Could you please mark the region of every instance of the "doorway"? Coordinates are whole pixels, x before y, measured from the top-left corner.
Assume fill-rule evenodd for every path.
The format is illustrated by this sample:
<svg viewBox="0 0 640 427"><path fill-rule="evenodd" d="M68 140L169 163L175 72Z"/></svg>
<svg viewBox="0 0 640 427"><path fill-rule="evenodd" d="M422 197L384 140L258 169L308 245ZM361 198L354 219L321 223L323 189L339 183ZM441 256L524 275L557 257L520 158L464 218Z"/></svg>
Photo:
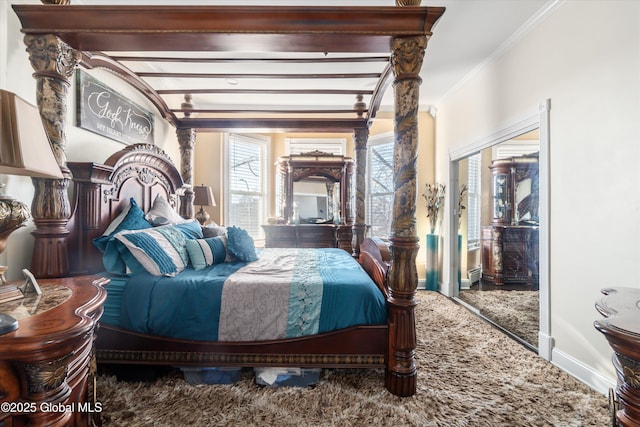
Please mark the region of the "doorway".
<svg viewBox="0 0 640 427"><path fill-rule="evenodd" d="M467 193L458 191L449 191L450 215L450 255L449 289L444 289L446 293L526 345L547 360L551 360L551 342L549 321L548 208L548 183L549 115L550 101L547 100L523 119L514 121L495 133L463 148L451 152L449 189L461 189L471 181L468 172L471 157L480 157L480 187L479 204L479 212L470 212L466 204L472 203ZM535 155L538 169L537 206L533 218L529 212L525 218L509 217L509 226L522 223L525 227L515 227L519 233L528 227L535 230L536 244L528 247L530 253L535 249L536 266L530 265L523 269L527 276L509 277L503 282L501 274L496 278L487 263L486 239L491 227L494 204L494 177L489 167L498 158L515 158L524 155ZM462 217L459 213L479 215L480 236L468 233L467 224L457 226Z"/></svg>

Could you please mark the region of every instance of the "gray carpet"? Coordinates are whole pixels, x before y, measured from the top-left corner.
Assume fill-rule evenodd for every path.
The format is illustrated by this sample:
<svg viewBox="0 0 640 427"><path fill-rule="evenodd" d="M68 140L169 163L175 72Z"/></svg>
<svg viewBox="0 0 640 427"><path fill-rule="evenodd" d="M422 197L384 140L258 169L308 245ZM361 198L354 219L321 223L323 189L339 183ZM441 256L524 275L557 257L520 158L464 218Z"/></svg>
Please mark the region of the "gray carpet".
<svg viewBox="0 0 640 427"><path fill-rule="evenodd" d="M418 291L416 315L418 338L416 356L418 368L418 389L415 397L399 398L391 395L383 388L384 376L382 370L324 370L319 383L314 387L303 388L287 387L273 389L259 386L250 371L243 373L239 381L232 385L190 385L175 371L151 383L117 381L115 376L103 374L98 378L98 399L103 407L103 426L413 426L511 426L608 426L608 398L595 392L489 325L460 305L435 292Z"/></svg>

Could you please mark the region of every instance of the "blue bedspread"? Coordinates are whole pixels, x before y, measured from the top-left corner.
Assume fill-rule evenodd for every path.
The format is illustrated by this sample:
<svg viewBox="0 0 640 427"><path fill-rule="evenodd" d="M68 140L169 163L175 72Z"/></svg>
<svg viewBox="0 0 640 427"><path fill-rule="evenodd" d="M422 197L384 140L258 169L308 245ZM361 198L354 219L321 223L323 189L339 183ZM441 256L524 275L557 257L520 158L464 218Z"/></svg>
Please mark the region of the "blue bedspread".
<svg viewBox="0 0 640 427"><path fill-rule="evenodd" d="M359 264L346 251L339 249L273 249L260 250L258 261L219 264L200 270L186 269L174 277L160 277L143 274L131 276L122 295L120 327L144 333L177 338L212 341L247 341L288 338L331 331L355 325L386 323L387 313L383 295Z"/></svg>

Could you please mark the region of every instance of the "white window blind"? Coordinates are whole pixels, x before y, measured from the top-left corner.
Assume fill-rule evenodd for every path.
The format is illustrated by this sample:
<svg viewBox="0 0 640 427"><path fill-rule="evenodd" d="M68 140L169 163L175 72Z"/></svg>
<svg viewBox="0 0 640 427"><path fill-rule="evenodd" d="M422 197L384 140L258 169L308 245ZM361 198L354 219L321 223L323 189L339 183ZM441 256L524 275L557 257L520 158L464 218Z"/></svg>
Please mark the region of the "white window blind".
<svg viewBox="0 0 640 427"><path fill-rule="evenodd" d="M469 157L468 162L468 190L467 195L468 199L467 204L467 241L469 250L480 248L481 230L481 153L477 153Z"/></svg>
<svg viewBox="0 0 640 427"><path fill-rule="evenodd" d="M229 134L227 138L227 188L226 225L233 225L245 229L257 241L265 238L260 224L264 223L266 216L267 184L267 147L268 139L238 134Z"/></svg>
<svg viewBox="0 0 640 427"><path fill-rule="evenodd" d="M393 200L393 177L394 169L393 165L394 143L392 134L388 134L381 137L370 140L367 150L367 172L366 223L371 226L371 235L377 237L385 238L389 236L391 231Z"/></svg>
<svg viewBox="0 0 640 427"><path fill-rule="evenodd" d="M286 155L294 155L306 153L314 151L319 151L329 153L336 155L344 155L346 148L346 138L288 138L285 140L286 146Z"/></svg>

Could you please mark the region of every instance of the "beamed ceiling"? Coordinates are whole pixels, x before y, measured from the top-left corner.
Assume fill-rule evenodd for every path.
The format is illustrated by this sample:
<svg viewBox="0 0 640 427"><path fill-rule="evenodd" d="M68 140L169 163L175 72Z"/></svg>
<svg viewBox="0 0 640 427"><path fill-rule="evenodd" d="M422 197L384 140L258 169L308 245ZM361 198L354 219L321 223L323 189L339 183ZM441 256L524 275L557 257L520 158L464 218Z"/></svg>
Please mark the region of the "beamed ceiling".
<svg viewBox="0 0 640 427"><path fill-rule="evenodd" d="M375 116L385 91L393 79L390 63L391 40L396 37L430 36L432 27L445 10L439 7L316 7L284 6L277 7L191 6L101 6L13 5L25 34L55 34L73 48L82 52L82 66L88 68L105 68L124 78L149 98L165 118L176 127L212 130L244 129L280 131L350 132L357 128L367 127Z"/></svg>
<svg viewBox="0 0 640 427"><path fill-rule="evenodd" d="M392 72L389 66L391 37L434 33L428 44L421 73L420 108L435 107L470 75L520 36L553 6L553 0L423 0L420 8L394 7L394 0L244 0L241 7L236 0L72 0L71 6L13 5L25 32L40 34L54 33L83 53L81 67L108 69L124 78L151 100L165 118L175 126L214 130L351 132L356 128L369 125L378 111L393 110ZM363 107L355 107L361 96Z"/></svg>

